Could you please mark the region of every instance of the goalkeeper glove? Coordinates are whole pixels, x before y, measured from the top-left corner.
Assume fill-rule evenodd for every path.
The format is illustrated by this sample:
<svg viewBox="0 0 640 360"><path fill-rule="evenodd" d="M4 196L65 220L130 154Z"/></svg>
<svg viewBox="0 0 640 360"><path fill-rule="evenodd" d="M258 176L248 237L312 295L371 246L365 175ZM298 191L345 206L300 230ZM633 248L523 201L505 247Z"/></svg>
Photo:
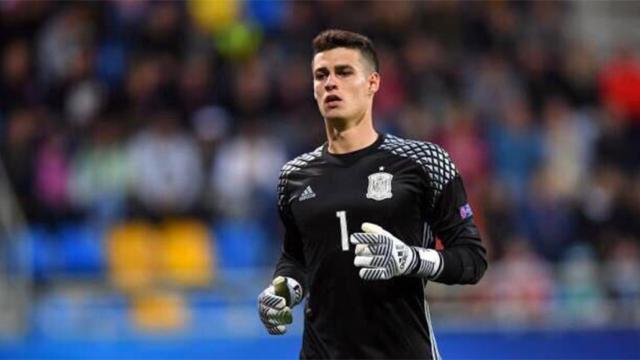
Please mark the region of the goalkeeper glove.
<svg viewBox="0 0 640 360"><path fill-rule="evenodd" d="M279 276L273 280L272 284L263 291L258 297L258 310L260 318L270 335L281 335L287 332L286 325L291 324L293 320L291 308L297 304L302 300L302 289L300 285L295 279Z"/></svg>
<svg viewBox="0 0 640 360"><path fill-rule="evenodd" d="M371 223L363 223L361 228L365 232L355 233L350 236L350 243L356 244L355 251L354 265L360 267L359 276L365 280L386 280L396 276L407 275L415 275L427 278L433 278L440 272L442 261L439 253L435 250L409 246L379 226Z"/></svg>

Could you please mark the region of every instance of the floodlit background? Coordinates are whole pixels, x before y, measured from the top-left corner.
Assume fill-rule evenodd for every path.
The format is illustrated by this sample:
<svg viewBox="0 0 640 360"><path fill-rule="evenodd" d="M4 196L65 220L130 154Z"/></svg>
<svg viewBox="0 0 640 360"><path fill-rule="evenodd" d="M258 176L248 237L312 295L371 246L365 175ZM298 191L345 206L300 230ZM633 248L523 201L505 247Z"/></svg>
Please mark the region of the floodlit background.
<svg viewBox="0 0 640 360"><path fill-rule="evenodd" d="M640 2L456 1L403 2L193 1L179 3L117 0L101 2L8 1L0 2L1 73L0 84L0 357L9 358L292 358L297 356L301 332L300 315L287 337L269 338L257 318L255 299L271 278L281 238L275 203L277 175L283 162L324 142L323 123L312 98L310 41L322 28L335 27L364 32L374 40L381 59L382 87L375 100L375 122L380 131L441 144L449 151L461 172L490 256L490 269L477 287L429 285L428 293L438 340L445 358L539 358L543 357L640 358L640 25Z"/></svg>

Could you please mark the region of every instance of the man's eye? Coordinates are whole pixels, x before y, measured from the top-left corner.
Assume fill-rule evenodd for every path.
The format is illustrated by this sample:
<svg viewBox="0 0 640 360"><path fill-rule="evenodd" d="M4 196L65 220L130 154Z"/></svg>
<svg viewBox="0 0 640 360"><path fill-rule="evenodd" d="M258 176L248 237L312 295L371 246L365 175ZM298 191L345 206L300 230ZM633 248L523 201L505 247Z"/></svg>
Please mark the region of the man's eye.
<svg viewBox="0 0 640 360"><path fill-rule="evenodd" d="M348 70L343 71L339 72L339 75L342 76L347 76L352 74L352 71Z"/></svg>
<svg viewBox="0 0 640 360"><path fill-rule="evenodd" d="M315 75L315 79L317 80L321 80L325 78L326 78L326 74L322 73L318 73Z"/></svg>

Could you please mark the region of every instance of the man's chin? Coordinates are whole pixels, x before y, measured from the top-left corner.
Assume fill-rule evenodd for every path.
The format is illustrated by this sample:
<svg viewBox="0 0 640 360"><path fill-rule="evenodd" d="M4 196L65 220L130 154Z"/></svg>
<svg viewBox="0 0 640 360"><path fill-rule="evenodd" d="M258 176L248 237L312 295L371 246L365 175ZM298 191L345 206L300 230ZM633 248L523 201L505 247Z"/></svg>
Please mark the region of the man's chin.
<svg viewBox="0 0 640 360"><path fill-rule="evenodd" d="M334 123L343 123L347 121L348 119L349 118L341 114L337 114L333 113L335 114L325 114L324 119L329 122Z"/></svg>
<svg viewBox="0 0 640 360"><path fill-rule="evenodd" d="M335 109L330 109L324 112L323 117L328 121L343 121L348 118L347 114L344 113L346 112L342 109L333 108Z"/></svg>
<svg viewBox="0 0 640 360"><path fill-rule="evenodd" d="M340 116L333 114L324 117L325 123L331 127L340 131L346 130L352 127L351 120L350 122L351 117Z"/></svg>

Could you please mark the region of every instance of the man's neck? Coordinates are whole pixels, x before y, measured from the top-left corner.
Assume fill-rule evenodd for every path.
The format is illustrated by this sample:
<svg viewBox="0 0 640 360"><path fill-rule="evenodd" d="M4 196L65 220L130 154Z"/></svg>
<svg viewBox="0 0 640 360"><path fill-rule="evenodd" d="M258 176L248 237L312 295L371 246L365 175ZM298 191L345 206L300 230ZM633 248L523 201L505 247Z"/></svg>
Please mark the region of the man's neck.
<svg viewBox="0 0 640 360"><path fill-rule="evenodd" d="M329 121L325 121L328 143L327 149L329 153L336 154L343 154L353 152L364 148L374 143L379 136L373 127L371 119L367 121L366 120L355 123L351 126L336 126Z"/></svg>

